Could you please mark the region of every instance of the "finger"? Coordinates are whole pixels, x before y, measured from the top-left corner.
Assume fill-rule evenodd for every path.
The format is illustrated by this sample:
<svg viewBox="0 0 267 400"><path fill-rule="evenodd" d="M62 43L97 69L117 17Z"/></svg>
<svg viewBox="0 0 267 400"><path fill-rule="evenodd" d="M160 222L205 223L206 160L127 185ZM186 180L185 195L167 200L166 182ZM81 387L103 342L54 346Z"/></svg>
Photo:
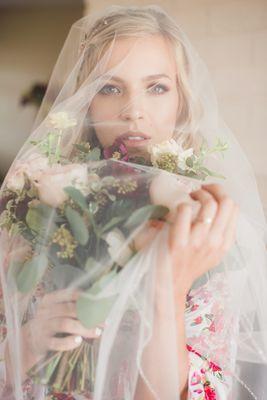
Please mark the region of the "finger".
<svg viewBox="0 0 267 400"><path fill-rule="evenodd" d="M219 244L223 239L224 233L229 225L231 221L231 216L234 209L235 204L232 199L228 198L230 197L225 197L220 201L216 217L215 218L210 230L209 233L212 243L215 244L219 245Z"/></svg>
<svg viewBox="0 0 267 400"><path fill-rule="evenodd" d="M235 242L236 236L237 223L239 214L239 206L237 205L235 205L231 216L230 217L229 223L223 235L224 237L224 241L223 248L224 246L224 251L229 251L229 250Z"/></svg>
<svg viewBox="0 0 267 400"><path fill-rule="evenodd" d="M74 335L70 335L63 338L51 337L48 342L48 350L53 351L67 351L72 350L80 346L83 340L81 336Z"/></svg>
<svg viewBox="0 0 267 400"><path fill-rule="evenodd" d="M190 205L185 203L183 203L178 206L175 218L173 224L170 225L169 238L169 242L170 248L176 249L180 247L184 248L188 244L192 218L192 209Z"/></svg>
<svg viewBox="0 0 267 400"><path fill-rule="evenodd" d="M53 307L41 307L38 311L38 316L44 318L47 314L47 318L52 319L50 318L62 317L77 318L76 303L74 302L67 302L63 303L57 303L53 304Z"/></svg>
<svg viewBox="0 0 267 400"><path fill-rule="evenodd" d="M81 291L77 289L64 289L60 290L57 290L47 294L43 297L42 301L42 305L45 306L50 306L55 304L53 303L58 303L72 301L77 301L81 293Z"/></svg>
<svg viewBox="0 0 267 400"><path fill-rule="evenodd" d="M197 191L193 192L190 194L193 199L199 201L201 205L199 212L195 221L193 222L191 230L191 243L196 246L198 246L202 243L211 227L211 224L206 224L203 220L208 219L214 220L218 208L218 204L214 197L208 191L201 189Z"/></svg>
<svg viewBox="0 0 267 400"><path fill-rule="evenodd" d="M139 231L133 241L133 244L136 251L140 251L150 243L152 242L152 241L156 236L163 225L160 221L155 222L155 220L152 221L148 221L145 225L141 231Z"/></svg>
<svg viewBox="0 0 267 400"><path fill-rule="evenodd" d="M48 322L46 323L50 325L50 332L51 334L62 333L69 333L67 334L82 336L88 338L94 338L99 337L99 330L97 326L95 329L88 329L82 325L80 321L75 319L67 318L53 318L47 321Z"/></svg>

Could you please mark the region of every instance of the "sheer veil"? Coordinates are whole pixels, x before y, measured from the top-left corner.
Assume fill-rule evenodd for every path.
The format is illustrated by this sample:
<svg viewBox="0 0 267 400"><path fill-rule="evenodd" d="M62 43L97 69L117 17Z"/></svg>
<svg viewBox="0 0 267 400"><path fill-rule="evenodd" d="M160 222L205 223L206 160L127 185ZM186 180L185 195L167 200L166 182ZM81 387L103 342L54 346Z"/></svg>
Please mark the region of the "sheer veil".
<svg viewBox="0 0 267 400"><path fill-rule="evenodd" d="M84 347L91 363L90 378L85 379L82 387L71 382L74 399L134 399L138 376L142 377L156 400L179 399L179 359L177 355L177 333L171 265L168 252L168 223L144 248L129 255L132 241L152 216L165 214L158 204L152 214L149 187L155 178L167 180L170 192L181 193L181 186L186 194L200 186L201 182L193 177L181 176L130 160L111 158L99 159L99 152L92 151L93 145L101 146L95 133L96 128L113 130L114 120L97 122L90 116L90 107L97 93L119 72L135 45L144 35L162 32L175 47L176 57L180 62L179 81L182 104L173 135L176 143L197 149L200 139L212 148L218 137L229 145L223 157L212 155L208 158L206 167L225 177L208 176L206 182L219 182L240 207L236 242L220 264L196 281L192 290L203 287L211 292L220 305L213 329L202 331L198 338L188 333L187 342L200 354L218 364L225 373L229 387L229 399L263 399L267 390L264 374L267 361L267 294L266 223L253 171L249 162L234 135L219 114L216 98L207 69L190 42L174 20L157 6L139 7L111 6L101 13L84 17L72 26L54 69L32 133L15 160L1 189L1 233L0 240L1 278L4 310L2 316L7 334L1 345L2 359L8 346L10 357L9 373L12 383L3 392L3 399L22 399L25 384L22 371L23 344L20 338L21 326L28 320L34 319L40 298L36 294L37 289L47 293L67 288L85 290L90 301L86 314L93 313L92 303L107 311L106 324L101 340L96 340ZM168 329L159 337L157 351L153 360L153 368L145 362L145 350L158 327L155 307L159 276L161 284L160 291L165 297ZM75 260L61 258L51 247L57 231L66 227L65 211L75 239ZM45 399L51 388L44 367L35 369L31 386L34 400ZM130 36L135 38L133 46L115 66L107 68L117 42ZM84 221L95 228L94 221L101 226L101 234L113 232L112 239L95 241L95 232L87 237L83 227ZM2 362L0 376L4 387L6 383L6 365ZM79 230L73 221L74 212L81 215ZM119 239L119 243L111 257L110 243ZM161 370L161 383L154 378L154 370ZM87 292L96 282L98 290ZM80 313L87 303L80 301ZM140 208L144 214L136 215L134 211ZM86 143L90 143L90 152L86 153ZM153 127L153 113L149 117ZM32 272L33 258L36 269ZM121 133L125 127L117 126ZM144 93L137 99L142 101ZM44 359L51 357L49 352Z"/></svg>

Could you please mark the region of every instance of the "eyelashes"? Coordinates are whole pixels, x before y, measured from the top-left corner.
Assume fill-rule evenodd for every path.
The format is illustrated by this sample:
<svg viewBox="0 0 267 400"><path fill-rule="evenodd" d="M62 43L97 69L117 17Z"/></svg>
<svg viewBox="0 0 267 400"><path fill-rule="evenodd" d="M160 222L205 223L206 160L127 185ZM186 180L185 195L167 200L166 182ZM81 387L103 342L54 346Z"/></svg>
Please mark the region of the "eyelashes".
<svg viewBox="0 0 267 400"><path fill-rule="evenodd" d="M105 84L100 90L99 93L105 95L119 95L123 93L122 89L114 85L109 84ZM150 85L146 90L146 92L158 95L164 94L170 90L166 85L162 84L152 84L154 85Z"/></svg>

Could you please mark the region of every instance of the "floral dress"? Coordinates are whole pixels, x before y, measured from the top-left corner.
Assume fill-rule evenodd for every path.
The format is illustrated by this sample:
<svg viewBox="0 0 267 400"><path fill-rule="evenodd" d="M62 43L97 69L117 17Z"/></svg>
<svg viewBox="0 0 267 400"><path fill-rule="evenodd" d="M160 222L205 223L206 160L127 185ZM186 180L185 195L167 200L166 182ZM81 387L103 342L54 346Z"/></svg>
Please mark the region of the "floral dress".
<svg viewBox="0 0 267 400"><path fill-rule="evenodd" d="M188 341L187 347L189 358L188 395L187 400L228 400L230 383L229 377L222 370L218 364L200 354L194 347L204 343L211 339L209 333L213 333L220 329L221 319L220 300L214 303L214 297L211 292L204 285L197 289L191 290L187 297L185 316L186 326L186 330ZM24 395L23 400L35 400L34 390L34 386L31 379L27 379L24 383L23 390ZM44 395L44 400L77 400L76 396L57 392L50 393L49 395ZM0 394L3 389L2 395L5 399L4 379L5 375L4 356L3 351L0 358ZM0 312L0 350L3 346L1 344L4 340L6 335L5 318L4 314ZM213 285L213 290L218 290L218 281ZM226 352L225 340L220 350ZM40 287L36 294L36 299L41 296ZM0 304L3 303L0 290Z"/></svg>
<svg viewBox="0 0 267 400"><path fill-rule="evenodd" d="M188 396L188 400L226 400L230 399L231 375L221 368L220 363L214 360L214 358L227 360L228 364L231 363L231 356L235 351L235 347L231 348L231 341L227 340L227 330L224 322L225 302L221 301L220 295L223 295L225 301L225 288L217 275L214 280L209 282L209 286L203 285L197 289L191 290L187 297L186 310L185 314L187 339L188 341L187 348L189 356ZM216 338L216 352L210 351L212 358L203 356L195 347L199 347L208 349L212 349L212 343ZM234 325L232 325L230 334L233 334Z"/></svg>

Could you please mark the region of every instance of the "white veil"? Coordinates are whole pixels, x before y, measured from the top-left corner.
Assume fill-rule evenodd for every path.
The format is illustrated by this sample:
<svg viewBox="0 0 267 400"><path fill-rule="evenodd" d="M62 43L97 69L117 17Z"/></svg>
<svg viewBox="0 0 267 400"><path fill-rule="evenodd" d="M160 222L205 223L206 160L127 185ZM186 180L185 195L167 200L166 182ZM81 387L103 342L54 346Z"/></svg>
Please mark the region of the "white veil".
<svg viewBox="0 0 267 400"><path fill-rule="evenodd" d="M179 360L177 354L177 333L171 264L168 255L168 223L163 227L149 244L139 251L132 250L131 241L151 218L164 219L166 211L158 204L152 210L148 187L154 178L162 173L158 168L122 159L99 159L99 152L92 152L93 146L99 146L94 130L99 125L91 119L88 110L94 97L119 70L127 58L128 54L111 70L106 69L117 40L130 35L142 40L143 31L142 20L151 21L146 33L152 33L157 20L158 32L165 32L173 41L178 40L181 45L176 57L182 57L184 64L182 85L184 106L177 119L173 138L179 143L181 138L188 138L187 147L203 138L211 148L218 137L229 144L224 157L209 157L207 167L226 177L223 181L214 177L206 179L212 182L219 182L240 207L237 235L235 244L219 265L195 282L192 293L204 288L213 293L215 301L220 302L223 321L215 318L214 330L206 330L195 336L187 330L187 343L204 357L217 363L229 379L228 399L264 399L267 388L264 377L267 360L267 294L266 223L253 171L243 151L230 130L219 115L216 98L205 66L187 38L174 21L157 6L141 7L126 7L112 6L99 14L85 17L73 25L54 69L31 136L16 158L1 189L1 227L0 246L2 297L2 333L0 372L3 399L54 399L56 388L74 399L134 399L138 378L142 377L155 400L179 399ZM66 374L69 367L61 368L61 387L52 375L47 378L44 364L32 370L26 382L23 373L23 343L20 336L21 328L27 321L34 319L40 298L35 293L41 288L44 294L63 289L78 289L88 291L79 310L87 316L93 314L93 303L99 301L107 312L107 325L100 340L83 343L83 353L76 354L84 370L92 374L79 384L82 372L75 369L75 379ZM65 211L75 240L71 242L81 264L51 256L51 237L56 241L55 231L66 227ZM159 276L166 303L166 318L169 327L158 336L158 345L153 358L147 363L144 356L147 347L160 327L155 308ZM112 258L107 244L91 242L92 214L101 229L105 220L107 234L112 228L113 238L120 239ZM182 183L187 193L199 186L199 180L165 172L164 177L178 187ZM82 215L81 219L71 224L74 213ZM127 22L122 30L116 26L127 17ZM85 220L87 242L81 236ZM136 216L133 212L142 208L144 213ZM43 360L54 356L54 352L48 352ZM127 184L134 181L135 187L129 190ZM98 290L89 292L95 282ZM114 122L105 120L107 129ZM102 42L95 41L101 31ZM115 195L119 213L113 205ZM86 268L80 267L84 260L88 261ZM7 370L7 348L9 352L9 365ZM91 150L85 146L88 140L91 145ZM113 234L119 230L123 237ZM37 345L39 339L32 333ZM97 200L99 208L93 209ZM71 187L67 194L64 187ZM117 262L121 256L125 262ZM110 46L105 47L108 38Z"/></svg>

